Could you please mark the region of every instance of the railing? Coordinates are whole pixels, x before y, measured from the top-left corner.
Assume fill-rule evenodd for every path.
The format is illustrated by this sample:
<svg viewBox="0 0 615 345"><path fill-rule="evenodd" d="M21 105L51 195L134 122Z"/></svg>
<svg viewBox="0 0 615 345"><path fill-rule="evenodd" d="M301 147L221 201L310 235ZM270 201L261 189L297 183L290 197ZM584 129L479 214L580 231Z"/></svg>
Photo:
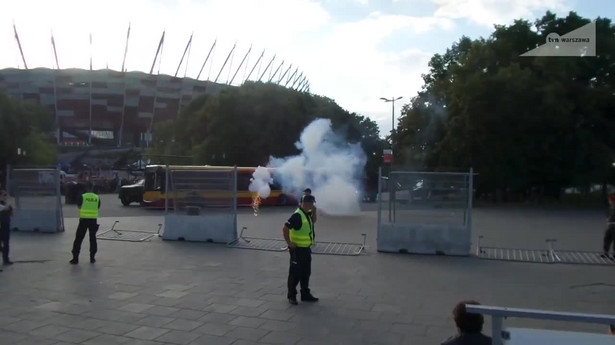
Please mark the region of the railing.
<svg viewBox="0 0 615 345"><path fill-rule="evenodd" d="M466 312L471 313L477 313L491 316L492 320L492 345L504 345L503 340L503 319L508 317L525 318L557 321L578 322L600 324L610 325L615 324L615 316L602 314L591 314L564 312L549 311L529 309L510 308L479 305L474 305L466 304Z"/></svg>

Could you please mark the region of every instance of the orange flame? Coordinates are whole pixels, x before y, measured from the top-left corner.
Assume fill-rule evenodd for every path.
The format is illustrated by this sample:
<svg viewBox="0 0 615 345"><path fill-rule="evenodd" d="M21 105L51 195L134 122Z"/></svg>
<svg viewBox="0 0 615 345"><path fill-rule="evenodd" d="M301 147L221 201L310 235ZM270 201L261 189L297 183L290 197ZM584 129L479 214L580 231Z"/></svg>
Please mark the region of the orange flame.
<svg viewBox="0 0 615 345"><path fill-rule="evenodd" d="M261 198L259 194L257 193L252 195L252 207L254 211L254 215L258 217L259 207L261 203Z"/></svg>

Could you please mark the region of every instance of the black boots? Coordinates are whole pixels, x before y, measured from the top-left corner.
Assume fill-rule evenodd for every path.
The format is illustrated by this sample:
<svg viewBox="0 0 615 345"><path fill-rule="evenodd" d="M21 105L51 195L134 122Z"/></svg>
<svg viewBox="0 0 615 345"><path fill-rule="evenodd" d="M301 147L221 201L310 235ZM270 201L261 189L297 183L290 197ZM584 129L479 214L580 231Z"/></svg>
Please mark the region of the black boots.
<svg viewBox="0 0 615 345"><path fill-rule="evenodd" d="M302 294L301 299L301 301L306 302L317 302L319 299L315 297L309 293L305 294Z"/></svg>

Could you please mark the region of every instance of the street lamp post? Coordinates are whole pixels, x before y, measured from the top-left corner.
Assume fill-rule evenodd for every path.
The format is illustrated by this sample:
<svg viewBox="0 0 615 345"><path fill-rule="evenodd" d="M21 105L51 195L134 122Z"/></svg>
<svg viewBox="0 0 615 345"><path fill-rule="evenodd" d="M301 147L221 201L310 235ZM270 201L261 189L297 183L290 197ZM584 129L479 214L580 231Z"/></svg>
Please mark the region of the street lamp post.
<svg viewBox="0 0 615 345"><path fill-rule="evenodd" d="M386 97L381 97L380 99L386 102L391 102L392 104L392 120L391 139L391 144L393 140L392 136L393 138L394 124L394 107L395 101L402 99L403 97L399 96L401 97L394 98L396 97L392 97L391 99L384 98Z"/></svg>

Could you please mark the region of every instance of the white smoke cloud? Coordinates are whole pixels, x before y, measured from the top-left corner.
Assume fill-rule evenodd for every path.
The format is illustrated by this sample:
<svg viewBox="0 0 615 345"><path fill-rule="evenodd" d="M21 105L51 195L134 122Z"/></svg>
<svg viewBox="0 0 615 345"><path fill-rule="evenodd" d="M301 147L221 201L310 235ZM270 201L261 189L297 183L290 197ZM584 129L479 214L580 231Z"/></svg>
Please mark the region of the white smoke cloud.
<svg viewBox="0 0 615 345"><path fill-rule="evenodd" d="M305 188L310 188L316 199L318 209L326 214L337 215L345 215L358 213L360 209L358 192L361 188L361 180L366 161L366 156L359 144L350 144L334 134L330 119L317 119L306 127L295 145L301 152L298 156L282 158L270 157L269 167L275 168L273 173L275 181L279 183L285 193L298 199Z"/></svg>
<svg viewBox="0 0 615 345"><path fill-rule="evenodd" d="M257 193L261 198L265 199L269 196L271 191L270 186L273 182L269 169L264 167L258 166L253 173L253 177L249 186L249 190L254 193Z"/></svg>

